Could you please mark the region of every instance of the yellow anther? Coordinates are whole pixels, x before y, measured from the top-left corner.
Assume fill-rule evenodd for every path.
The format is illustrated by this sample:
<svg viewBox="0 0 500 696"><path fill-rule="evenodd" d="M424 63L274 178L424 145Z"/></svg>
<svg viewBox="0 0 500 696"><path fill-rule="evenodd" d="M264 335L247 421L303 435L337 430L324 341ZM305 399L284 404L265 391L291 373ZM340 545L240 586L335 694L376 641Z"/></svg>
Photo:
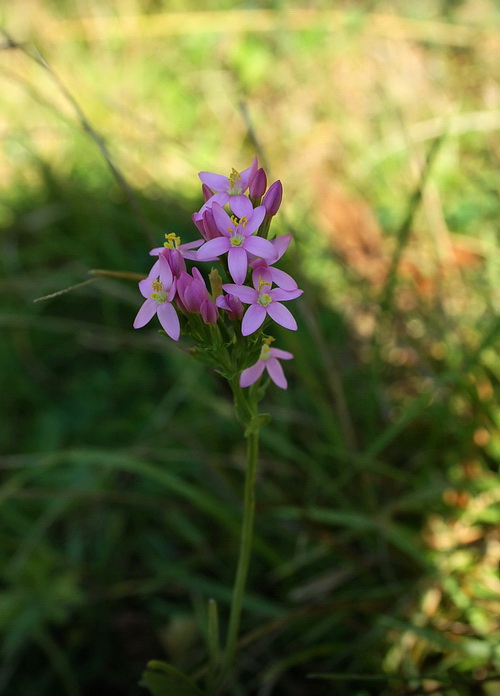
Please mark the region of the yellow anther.
<svg viewBox="0 0 500 696"><path fill-rule="evenodd" d="M237 182L241 180L241 176L238 171L234 168L232 168L230 174L228 178L231 185L232 187Z"/></svg>
<svg viewBox="0 0 500 696"><path fill-rule="evenodd" d="M153 291L158 292L162 292L163 288L162 282L159 280L154 280L152 283L152 287Z"/></svg>
<svg viewBox="0 0 500 696"><path fill-rule="evenodd" d="M235 215L233 215L235 214L231 215L231 221L236 225L238 225L240 221L239 222L239 218ZM230 228L227 229L230 230Z"/></svg>
<svg viewBox="0 0 500 696"><path fill-rule="evenodd" d="M275 338L271 336L269 336L264 339L264 343L270 346L270 344L274 342L275 340Z"/></svg>
<svg viewBox="0 0 500 696"><path fill-rule="evenodd" d="M232 195L238 195L242 193L242 189L240 184L241 180L241 176L239 172L237 172L233 167L228 178L229 188L228 192Z"/></svg>
<svg viewBox="0 0 500 696"><path fill-rule="evenodd" d="M166 248L175 249L180 245L181 240L179 236L174 233L167 233L169 234L165 234L166 242L163 243Z"/></svg>
<svg viewBox="0 0 500 696"><path fill-rule="evenodd" d="M242 216L244 217L240 218L239 224L244 228L248 224L248 220L247 216Z"/></svg>
<svg viewBox="0 0 500 696"><path fill-rule="evenodd" d="M259 281L257 290L259 291L265 286L271 286L272 284L271 282L265 281L261 275L259 275Z"/></svg>

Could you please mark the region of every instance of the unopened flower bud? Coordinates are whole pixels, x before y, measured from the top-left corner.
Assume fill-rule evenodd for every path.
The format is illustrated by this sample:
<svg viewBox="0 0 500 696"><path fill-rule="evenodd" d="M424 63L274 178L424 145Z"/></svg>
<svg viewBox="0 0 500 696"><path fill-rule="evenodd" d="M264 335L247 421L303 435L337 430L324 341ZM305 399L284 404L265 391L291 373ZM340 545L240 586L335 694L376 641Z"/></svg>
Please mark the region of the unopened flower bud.
<svg viewBox="0 0 500 696"><path fill-rule="evenodd" d="M267 177L263 168L259 168L255 173L250 182L249 187L249 193L251 198L258 199L260 200L266 190L267 186Z"/></svg>
<svg viewBox="0 0 500 696"><path fill-rule="evenodd" d="M216 324L219 317L219 312L215 302L208 298L201 303L200 313L202 317L205 324Z"/></svg>
<svg viewBox="0 0 500 696"><path fill-rule="evenodd" d="M227 294L218 297L216 301L218 307L225 310L229 319L232 321L237 320L235 319L241 320L244 312L244 308L242 303L239 298L231 294Z"/></svg>
<svg viewBox="0 0 500 696"><path fill-rule="evenodd" d="M283 188L280 180L277 180L270 186L261 203L266 207L266 217L271 217L275 215L278 211L280 207L282 199L283 192Z"/></svg>

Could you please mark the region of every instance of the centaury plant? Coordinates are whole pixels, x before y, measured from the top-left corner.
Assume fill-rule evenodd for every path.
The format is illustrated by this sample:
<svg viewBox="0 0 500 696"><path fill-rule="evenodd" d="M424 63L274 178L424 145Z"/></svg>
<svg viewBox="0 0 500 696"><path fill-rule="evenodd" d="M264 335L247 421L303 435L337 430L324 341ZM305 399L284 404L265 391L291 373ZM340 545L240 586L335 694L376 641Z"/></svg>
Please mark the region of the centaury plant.
<svg viewBox="0 0 500 696"><path fill-rule="evenodd" d="M240 173L233 168L228 177L208 172L199 173L205 204L191 217L202 237L198 240L183 245L175 232L167 233L163 247L152 249L150 254L157 257L147 277L139 282L139 289L145 299L134 321L134 328L144 327L156 314L165 334L176 342L184 334L194 342L193 354L215 369L229 384L233 394L236 416L243 427L247 445L243 516L239 553L225 644L220 645L218 611L215 602L210 599L208 611L208 662L204 693L189 678L170 665L156 661L150 662L142 680L155 696L206 694L210 696L221 694L232 678L252 543L254 508L254 488L258 456L260 428L269 422L269 415L259 412L258 405L269 383L260 379L265 371L278 387L287 389L287 381L280 361L293 359L291 353L272 346L274 339L270 333L272 321L290 330L297 330L297 323L283 302L295 299L303 292L292 277L273 265L283 256L291 241L291 234L272 238L269 225L281 206L282 182L276 181L267 190L267 176L255 157L251 166ZM189 272L185 260L198 263L219 261L220 271L213 267L209 274L209 291L202 271L195 264Z"/></svg>

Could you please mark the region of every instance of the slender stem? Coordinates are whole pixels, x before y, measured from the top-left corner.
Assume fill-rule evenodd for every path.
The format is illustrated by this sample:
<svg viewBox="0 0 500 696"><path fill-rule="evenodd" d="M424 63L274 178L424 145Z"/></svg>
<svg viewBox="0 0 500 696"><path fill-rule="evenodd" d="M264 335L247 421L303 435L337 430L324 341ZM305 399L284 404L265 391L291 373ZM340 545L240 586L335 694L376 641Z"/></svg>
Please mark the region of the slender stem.
<svg viewBox="0 0 500 696"><path fill-rule="evenodd" d="M220 686L224 682L232 667L235 659L240 622L250 559L252 543L255 503L255 495L254 490L258 457L259 431L257 430L248 434L247 439L247 462L245 478L244 501L244 508L240 544L239 556L233 593L226 646L220 678Z"/></svg>

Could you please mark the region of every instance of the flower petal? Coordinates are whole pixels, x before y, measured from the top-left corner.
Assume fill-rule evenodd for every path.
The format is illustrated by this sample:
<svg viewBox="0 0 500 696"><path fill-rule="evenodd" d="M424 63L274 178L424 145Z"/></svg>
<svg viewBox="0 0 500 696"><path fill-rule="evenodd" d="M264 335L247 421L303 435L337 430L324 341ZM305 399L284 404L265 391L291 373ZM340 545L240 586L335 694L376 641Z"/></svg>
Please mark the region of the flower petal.
<svg viewBox="0 0 500 696"><path fill-rule="evenodd" d="M244 370L243 371L240 376L240 382L239 380L240 387L247 387L256 382L264 371L265 365L264 361L258 360L254 365Z"/></svg>
<svg viewBox="0 0 500 696"><path fill-rule="evenodd" d="M251 234L257 230L261 224L264 218L266 210L265 210L264 206L258 206L257 208L253 209L253 213L247 224L246 228L245 228L248 233Z"/></svg>
<svg viewBox="0 0 500 696"><path fill-rule="evenodd" d="M283 305L278 302L273 302L267 306L267 312L274 321L285 328L292 330L297 330L297 324L291 312Z"/></svg>
<svg viewBox="0 0 500 696"><path fill-rule="evenodd" d="M157 303L153 300L149 298L143 303L136 316L133 325L135 329L141 328L149 322L157 311Z"/></svg>
<svg viewBox="0 0 500 696"><path fill-rule="evenodd" d="M231 284L223 284L222 288L226 292L235 296L243 302L247 304L252 304L258 301L258 292L253 288L247 286Z"/></svg>
<svg viewBox="0 0 500 696"><path fill-rule="evenodd" d="M292 353L276 348L270 348L270 352L271 358L276 358L284 360L289 360L294 358L294 355Z"/></svg>
<svg viewBox="0 0 500 696"><path fill-rule="evenodd" d="M245 217L250 218L252 215L254 210L251 201L244 195L238 195L236 196L232 196L229 202L232 212L239 218Z"/></svg>
<svg viewBox="0 0 500 696"><path fill-rule="evenodd" d="M172 304L165 302L158 307L157 312L158 318L162 327L165 331L173 340L178 341L180 334L180 324L178 316Z"/></svg>
<svg viewBox="0 0 500 696"><path fill-rule="evenodd" d="M219 237L208 241L197 251L197 261L205 261L212 260L227 252L231 247L230 243L227 237Z"/></svg>
<svg viewBox="0 0 500 696"><path fill-rule="evenodd" d="M287 389L288 384L282 367L276 358L270 358L267 362L266 367L269 375L274 383L279 387L283 389Z"/></svg>
<svg viewBox="0 0 500 696"><path fill-rule="evenodd" d="M231 277L237 285L242 285L244 282L246 277L248 265L248 258L245 249L241 247L233 247L229 249L228 256L228 266Z"/></svg>
<svg viewBox="0 0 500 696"><path fill-rule="evenodd" d="M149 277L149 276L138 283L139 290L141 294L145 299L149 299L152 291L152 283L155 277Z"/></svg>
<svg viewBox="0 0 500 696"><path fill-rule="evenodd" d="M218 204L214 203L212 207L212 212L214 221L218 229L225 237L229 237L232 231L235 229L235 225L229 216L223 208Z"/></svg>
<svg viewBox="0 0 500 696"><path fill-rule="evenodd" d="M258 304L252 304L247 310L243 318L241 330L243 336L247 336L259 329L263 322L266 316L266 309L262 306Z"/></svg>
<svg viewBox="0 0 500 696"><path fill-rule="evenodd" d="M229 182L228 177L219 174L203 171L198 173L199 179L211 189L216 192L222 191L226 191L229 186Z"/></svg>
<svg viewBox="0 0 500 696"><path fill-rule="evenodd" d="M249 252L259 257L264 258L267 262L272 262L276 260L276 251L271 243L267 240L261 237L253 236L247 236L243 243L243 248Z"/></svg>
<svg viewBox="0 0 500 696"><path fill-rule="evenodd" d="M278 286L284 290L288 291L292 291L297 289L297 284L295 280L287 273L274 267L270 269L273 282Z"/></svg>
<svg viewBox="0 0 500 696"><path fill-rule="evenodd" d="M280 288L276 288L272 290L271 289L270 294L274 301L287 301L295 299L303 294L303 290L299 289L292 290L288 290Z"/></svg>
<svg viewBox="0 0 500 696"><path fill-rule="evenodd" d="M282 257L288 248L292 238L292 234L287 234L275 238L271 241L276 250L278 254L278 259Z"/></svg>
<svg viewBox="0 0 500 696"><path fill-rule="evenodd" d="M170 289L173 281L173 277L172 270L166 257L162 252L158 257L159 265L159 276L162 283L165 291Z"/></svg>

